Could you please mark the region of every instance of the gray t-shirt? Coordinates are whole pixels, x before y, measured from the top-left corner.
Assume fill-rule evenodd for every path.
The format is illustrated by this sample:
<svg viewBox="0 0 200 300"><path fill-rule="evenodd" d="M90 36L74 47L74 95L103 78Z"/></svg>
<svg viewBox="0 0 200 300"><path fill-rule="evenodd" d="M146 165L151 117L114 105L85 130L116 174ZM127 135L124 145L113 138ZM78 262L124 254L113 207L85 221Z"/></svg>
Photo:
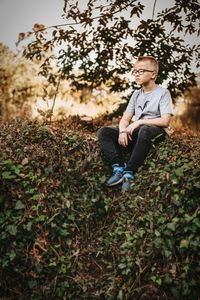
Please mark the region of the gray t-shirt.
<svg viewBox="0 0 200 300"><path fill-rule="evenodd" d="M152 119L161 117L164 114L169 114L173 115L173 112L172 101L170 93L167 89L162 87L158 85L155 89L148 93L144 93L142 88L138 90L135 91L132 95L125 111L131 113L135 116L135 120L144 119Z"/></svg>

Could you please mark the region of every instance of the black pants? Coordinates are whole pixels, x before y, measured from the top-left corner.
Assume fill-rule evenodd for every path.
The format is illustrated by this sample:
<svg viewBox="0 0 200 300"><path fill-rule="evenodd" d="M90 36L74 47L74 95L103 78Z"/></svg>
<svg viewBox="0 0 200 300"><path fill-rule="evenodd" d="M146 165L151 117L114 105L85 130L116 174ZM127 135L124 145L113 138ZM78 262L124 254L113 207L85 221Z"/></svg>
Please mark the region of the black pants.
<svg viewBox="0 0 200 300"><path fill-rule="evenodd" d="M130 158L127 164L127 170L131 170L135 173L141 165L142 165L150 150L152 142L152 140L163 141L166 135L166 134L163 128L157 126L151 125L142 125L134 130L132 136L132 140L129 140L127 147L124 147L118 143L119 133L119 128L105 127L101 128L98 132L98 138L106 159L107 159L109 163L113 164L117 163L121 165L123 164L123 154L124 150L130 152L131 154Z"/></svg>

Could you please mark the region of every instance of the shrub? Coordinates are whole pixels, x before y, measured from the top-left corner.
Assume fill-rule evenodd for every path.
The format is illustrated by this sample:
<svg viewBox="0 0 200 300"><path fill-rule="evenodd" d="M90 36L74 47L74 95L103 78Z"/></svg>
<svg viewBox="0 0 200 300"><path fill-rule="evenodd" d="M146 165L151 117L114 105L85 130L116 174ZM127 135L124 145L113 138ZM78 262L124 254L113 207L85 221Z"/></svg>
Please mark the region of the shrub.
<svg viewBox="0 0 200 300"><path fill-rule="evenodd" d="M66 126L51 127L27 121L16 121L2 126L0 136L0 244L0 296L5 299L178 299L196 300L200 293L199 283L200 275L200 242L199 238L200 218L199 202L200 190L200 159L198 153L200 141L199 137L175 137L160 144L156 151L152 151L149 159L140 170L131 193L121 194L119 188L108 190L104 187L104 182L110 171L101 154L95 135L79 127L75 131Z"/></svg>

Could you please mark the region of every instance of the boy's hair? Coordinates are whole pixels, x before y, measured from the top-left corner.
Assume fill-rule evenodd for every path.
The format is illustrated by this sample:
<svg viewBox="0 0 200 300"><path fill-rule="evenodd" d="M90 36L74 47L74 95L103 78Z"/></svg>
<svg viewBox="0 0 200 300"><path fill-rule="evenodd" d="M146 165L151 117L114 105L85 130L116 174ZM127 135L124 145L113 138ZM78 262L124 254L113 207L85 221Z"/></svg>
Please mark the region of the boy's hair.
<svg viewBox="0 0 200 300"><path fill-rule="evenodd" d="M153 65L154 69L158 75L159 65L159 63L154 57L150 56L139 56L138 58L137 56L136 62L143 61L148 61Z"/></svg>

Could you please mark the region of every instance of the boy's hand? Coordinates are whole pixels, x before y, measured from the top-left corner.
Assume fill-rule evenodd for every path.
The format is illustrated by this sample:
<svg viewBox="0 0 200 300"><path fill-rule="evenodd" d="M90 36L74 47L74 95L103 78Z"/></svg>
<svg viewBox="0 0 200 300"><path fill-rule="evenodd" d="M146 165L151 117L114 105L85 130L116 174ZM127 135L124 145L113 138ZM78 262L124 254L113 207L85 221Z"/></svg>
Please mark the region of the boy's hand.
<svg viewBox="0 0 200 300"><path fill-rule="evenodd" d="M136 121L130 124L126 129L126 130L128 134L129 138L131 137L134 130L141 125L140 120L139 120L137 121Z"/></svg>
<svg viewBox="0 0 200 300"><path fill-rule="evenodd" d="M118 143L123 146L126 147L128 144L128 133L124 131L124 132L119 133Z"/></svg>

